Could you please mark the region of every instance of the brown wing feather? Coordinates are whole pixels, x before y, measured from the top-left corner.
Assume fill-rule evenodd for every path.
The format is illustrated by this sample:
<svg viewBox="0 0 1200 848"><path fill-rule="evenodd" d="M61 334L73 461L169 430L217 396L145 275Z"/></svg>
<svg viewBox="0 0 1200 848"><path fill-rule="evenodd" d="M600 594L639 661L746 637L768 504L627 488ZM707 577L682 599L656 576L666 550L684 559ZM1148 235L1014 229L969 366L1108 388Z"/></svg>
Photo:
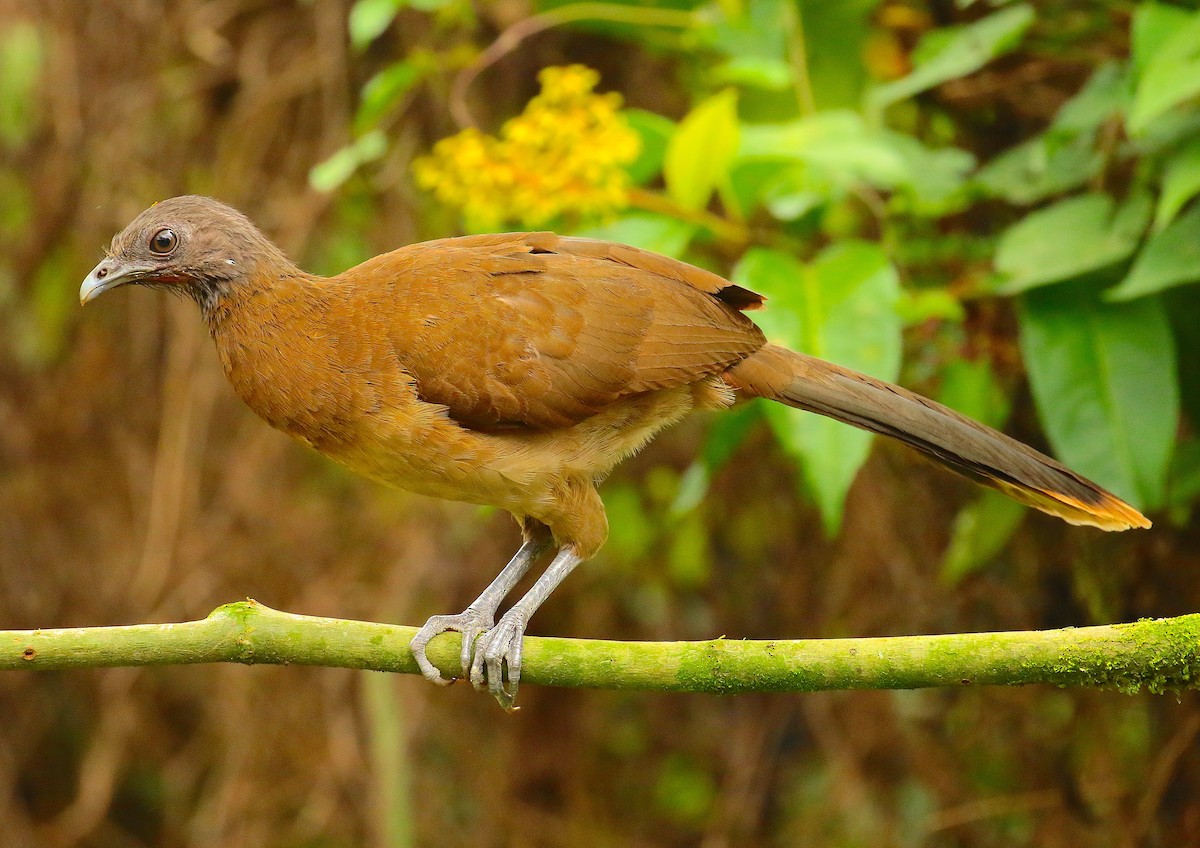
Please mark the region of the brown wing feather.
<svg viewBox="0 0 1200 848"><path fill-rule="evenodd" d="M415 378L422 399L446 406L454 419L474 428L520 425L541 428L567 427L598 412L622 396L691 383L725 370L764 345L761 331L738 310L762 303L760 297L700 268L625 246L583 239L564 239L547 232L469 237L417 244L376 258L353 270L356 281L370 281L370 308L383 323L402 366Z"/></svg>

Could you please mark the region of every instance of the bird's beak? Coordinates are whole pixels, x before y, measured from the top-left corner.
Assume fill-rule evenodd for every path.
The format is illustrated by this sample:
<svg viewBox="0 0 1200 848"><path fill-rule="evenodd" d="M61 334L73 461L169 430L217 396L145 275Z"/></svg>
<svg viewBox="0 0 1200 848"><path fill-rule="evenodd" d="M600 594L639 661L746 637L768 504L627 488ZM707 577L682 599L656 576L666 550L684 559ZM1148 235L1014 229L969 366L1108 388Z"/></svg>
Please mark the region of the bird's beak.
<svg viewBox="0 0 1200 848"><path fill-rule="evenodd" d="M90 272L81 285L79 295L81 304L87 304L106 291L124 284L135 282L138 278L151 269L137 266L126 265L117 259L107 258L102 261Z"/></svg>

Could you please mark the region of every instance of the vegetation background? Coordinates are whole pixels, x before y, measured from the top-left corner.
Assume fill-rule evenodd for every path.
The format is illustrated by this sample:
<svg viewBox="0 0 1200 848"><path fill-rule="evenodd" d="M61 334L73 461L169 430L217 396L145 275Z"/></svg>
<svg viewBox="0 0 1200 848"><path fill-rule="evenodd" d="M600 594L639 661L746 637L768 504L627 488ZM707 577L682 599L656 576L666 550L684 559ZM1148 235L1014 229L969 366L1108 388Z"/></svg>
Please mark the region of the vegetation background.
<svg viewBox="0 0 1200 848"><path fill-rule="evenodd" d="M664 0L656 5L535 0L199 0L79 3L0 1L0 628L185 620L247 595L288 611L411 623L465 606L512 551L517 533L504 515L385 490L349 475L262 425L231 394L192 306L133 289L78 310L76 288L112 234L152 201L188 191L212 194L243 209L308 269L329 273L396 246L485 224L602 233L706 264L772 296L762 321L777 338L929 393L1055 453L1151 513L1154 530L1116 535L1070 527L981 493L894 446L757 405L679 425L605 485L613 539L534 619L531 633L627 639L858 636L1087 625L1200 611L1200 202L1200 16L1193 3L941 0ZM1200 844L1200 703L1195 692L1159 695L1040 688L715 697L521 689L522 710L509 716L469 689L342 670L226 666L5 675L0 683L0 841L5 846L592 846L625 845L1119 846ZM598 70L600 92L619 92L640 151L597 205L501 209L502 189L464 218L416 184L411 164L470 121L493 135L537 94L539 69L579 63ZM557 148L551 119L509 185L603 158L588 136ZM491 175L496 162L455 163L440 147L444 173Z"/></svg>

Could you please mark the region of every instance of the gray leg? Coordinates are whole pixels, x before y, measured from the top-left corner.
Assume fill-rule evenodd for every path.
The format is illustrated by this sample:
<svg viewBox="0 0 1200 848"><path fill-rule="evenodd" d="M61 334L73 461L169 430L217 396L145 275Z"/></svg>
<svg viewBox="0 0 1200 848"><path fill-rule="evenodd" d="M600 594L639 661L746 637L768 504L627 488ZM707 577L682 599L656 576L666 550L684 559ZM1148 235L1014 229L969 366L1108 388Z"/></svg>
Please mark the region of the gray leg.
<svg viewBox="0 0 1200 848"><path fill-rule="evenodd" d="M512 710L520 678L522 641L529 619L551 593L582 560L571 547L563 547L545 572L522 598L502 616L498 624L480 637L470 670L470 680L476 689L482 689L485 684L504 709ZM504 681L505 666L507 666L508 688Z"/></svg>
<svg viewBox="0 0 1200 848"><path fill-rule="evenodd" d="M550 545L549 538L539 538L524 543L511 560L477 599L458 615L436 615L429 618L410 643L410 648L424 676L436 684L447 685L454 680L442 677L439 671L426 657L426 645L436 636L449 630L462 633L461 663L464 677L470 673L472 652L477 636L493 628L496 610L504 598L524 575L532 564Z"/></svg>

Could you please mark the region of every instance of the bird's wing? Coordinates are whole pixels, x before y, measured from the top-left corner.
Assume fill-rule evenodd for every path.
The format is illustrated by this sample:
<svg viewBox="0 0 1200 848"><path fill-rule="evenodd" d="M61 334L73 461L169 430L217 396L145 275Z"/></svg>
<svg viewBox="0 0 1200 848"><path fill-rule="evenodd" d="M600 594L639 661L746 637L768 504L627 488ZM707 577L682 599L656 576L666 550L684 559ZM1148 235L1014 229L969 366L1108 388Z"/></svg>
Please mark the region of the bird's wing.
<svg viewBox="0 0 1200 848"><path fill-rule="evenodd" d="M445 406L453 418L471 428L522 426L545 429L569 426L593 415L622 396L692 383L727 369L764 345L763 333L740 311L760 305L763 298L702 269L627 246L542 232L447 239L415 245L376 258L353 270L358 281L370 281L372 308L385 326L400 364L413 376L421 399Z"/></svg>

